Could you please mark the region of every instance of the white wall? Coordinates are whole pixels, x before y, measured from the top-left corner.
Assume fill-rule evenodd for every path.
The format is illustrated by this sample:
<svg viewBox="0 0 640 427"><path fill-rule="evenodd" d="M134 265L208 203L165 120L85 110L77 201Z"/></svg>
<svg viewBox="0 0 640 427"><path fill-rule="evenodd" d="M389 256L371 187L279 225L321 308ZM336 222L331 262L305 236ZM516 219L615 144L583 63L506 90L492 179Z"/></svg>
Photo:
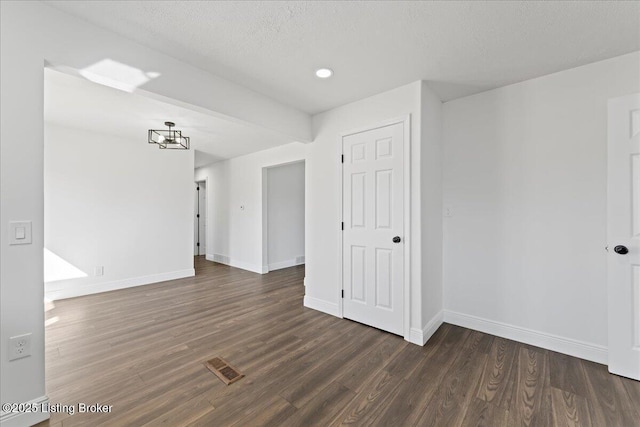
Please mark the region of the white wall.
<svg viewBox="0 0 640 427"><path fill-rule="evenodd" d="M195 181L207 180L208 243L207 254L208 259L264 274L268 269L266 259L263 258L263 235L266 231L263 225L263 168L304 160L307 152L307 144L293 143L220 162L195 170Z"/></svg>
<svg viewBox="0 0 640 427"><path fill-rule="evenodd" d="M266 205L267 215L268 267L270 271L304 263L304 250L305 240L304 236L305 222L305 165L303 161L295 163L266 169L266 184L267 190Z"/></svg>
<svg viewBox="0 0 640 427"><path fill-rule="evenodd" d="M66 298L193 275L193 151L161 150L143 140L135 141L47 124L45 128L45 161L44 165L45 199L45 247L89 275L85 277L45 283L45 295L51 299ZM104 266L103 276L94 276L95 266Z"/></svg>
<svg viewBox="0 0 640 427"><path fill-rule="evenodd" d="M525 340L587 358L606 362L607 320L606 265L604 248L606 244L606 197L607 99L640 91L640 53L634 53L452 101L444 103L444 202L454 215L445 221L445 254L444 267L446 320Z"/></svg>
<svg viewBox="0 0 640 427"><path fill-rule="evenodd" d="M46 400L44 382L43 247L44 243L43 188L43 72L45 61L78 69L82 69L105 59L110 59L146 72L156 72L161 74L141 88L163 99L169 98L211 111L217 111L221 115L268 128L290 136L295 140L310 140L310 120L309 115L278 103L266 97L236 85L56 10L42 2L4 2L0 4L0 74L1 109L0 124L0 187L1 193L0 216L2 223L0 227L0 311L1 315L0 352L1 401L6 402L24 402L36 399ZM33 220L33 245L8 246L7 222L14 220ZM32 356L9 363L6 344L10 336L33 332ZM6 425L36 422L47 417L40 414L17 417L2 413L0 419Z"/></svg>
<svg viewBox="0 0 640 427"><path fill-rule="evenodd" d="M424 342L435 332L442 322L443 314L443 283L442 279L443 259L443 233L442 157L443 153L442 128L442 103L425 81L421 84L421 119L420 123L421 143L420 175L421 183L421 229L422 299L422 342Z"/></svg>

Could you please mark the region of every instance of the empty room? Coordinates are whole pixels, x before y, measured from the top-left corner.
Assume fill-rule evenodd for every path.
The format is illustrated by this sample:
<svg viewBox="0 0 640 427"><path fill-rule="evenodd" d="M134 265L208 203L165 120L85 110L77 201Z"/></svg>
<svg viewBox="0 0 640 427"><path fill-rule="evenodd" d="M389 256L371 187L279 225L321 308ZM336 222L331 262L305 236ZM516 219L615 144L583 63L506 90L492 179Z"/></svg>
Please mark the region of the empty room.
<svg viewBox="0 0 640 427"><path fill-rule="evenodd" d="M0 426L338 426L640 426L640 1L0 1L0 187L1 191L0 308Z"/></svg>

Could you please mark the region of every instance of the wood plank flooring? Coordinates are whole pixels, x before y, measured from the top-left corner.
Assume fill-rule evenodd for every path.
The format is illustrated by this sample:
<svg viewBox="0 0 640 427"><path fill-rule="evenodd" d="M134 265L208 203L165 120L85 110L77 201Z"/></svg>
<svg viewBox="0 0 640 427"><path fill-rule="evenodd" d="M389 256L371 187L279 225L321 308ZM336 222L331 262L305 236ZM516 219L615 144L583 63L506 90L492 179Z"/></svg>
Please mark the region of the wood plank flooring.
<svg viewBox="0 0 640 427"><path fill-rule="evenodd" d="M42 426L286 426L327 426L350 425L403 426L640 426L640 383L609 374L605 366L444 323L424 348L407 343L399 337L302 307L304 266L259 275L196 258L196 277L55 302L55 307L46 313L46 388L52 404L98 403L112 406L112 413L54 413ZM202 364L218 355L242 371L247 377L227 387Z"/></svg>

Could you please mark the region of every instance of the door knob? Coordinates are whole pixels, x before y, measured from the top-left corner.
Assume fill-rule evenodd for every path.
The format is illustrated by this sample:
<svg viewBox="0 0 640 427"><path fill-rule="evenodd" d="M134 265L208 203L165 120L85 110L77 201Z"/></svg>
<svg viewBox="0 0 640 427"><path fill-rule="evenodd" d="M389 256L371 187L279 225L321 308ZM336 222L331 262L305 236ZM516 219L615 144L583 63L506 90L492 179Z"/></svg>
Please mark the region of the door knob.
<svg viewBox="0 0 640 427"><path fill-rule="evenodd" d="M616 254L624 255L628 253L629 251L627 247L622 245L618 245L614 247L614 252L618 253Z"/></svg>
<svg viewBox="0 0 640 427"><path fill-rule="evenodd" d="M395 236L395 238L394 236L392 240L393 242L394 243L399 243L401 242L401 238L399 236Z"/></svg>

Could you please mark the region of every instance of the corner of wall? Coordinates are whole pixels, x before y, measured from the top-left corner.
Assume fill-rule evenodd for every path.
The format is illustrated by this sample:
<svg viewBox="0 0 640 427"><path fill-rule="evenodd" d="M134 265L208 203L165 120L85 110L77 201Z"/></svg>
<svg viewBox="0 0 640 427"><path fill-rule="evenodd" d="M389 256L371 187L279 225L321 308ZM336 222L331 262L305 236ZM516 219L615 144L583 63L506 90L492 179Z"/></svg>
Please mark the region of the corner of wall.
<svg viewBox="0 0 640 427"><path fill-rule="evenodd" d="M442 102L426 81L422 81L421 87L420 124L421 151L420 156L420 173L421 233L422 277L421 315L423 320L428 319L424 337L424 343L435 330L431 331L429 325L433 326L431 322L441 323L443 306L443 173Z"/></svg>
<svg viewBox="0 0 640 427"><path fill-rule="evenodd" d="M411 328L409 338L409 342L422 346L426 344L431 337L438 329L442 325L443 321L444 315L443 311L440 311L427 322L425 326L421 329L415 328Z"/></svg>

